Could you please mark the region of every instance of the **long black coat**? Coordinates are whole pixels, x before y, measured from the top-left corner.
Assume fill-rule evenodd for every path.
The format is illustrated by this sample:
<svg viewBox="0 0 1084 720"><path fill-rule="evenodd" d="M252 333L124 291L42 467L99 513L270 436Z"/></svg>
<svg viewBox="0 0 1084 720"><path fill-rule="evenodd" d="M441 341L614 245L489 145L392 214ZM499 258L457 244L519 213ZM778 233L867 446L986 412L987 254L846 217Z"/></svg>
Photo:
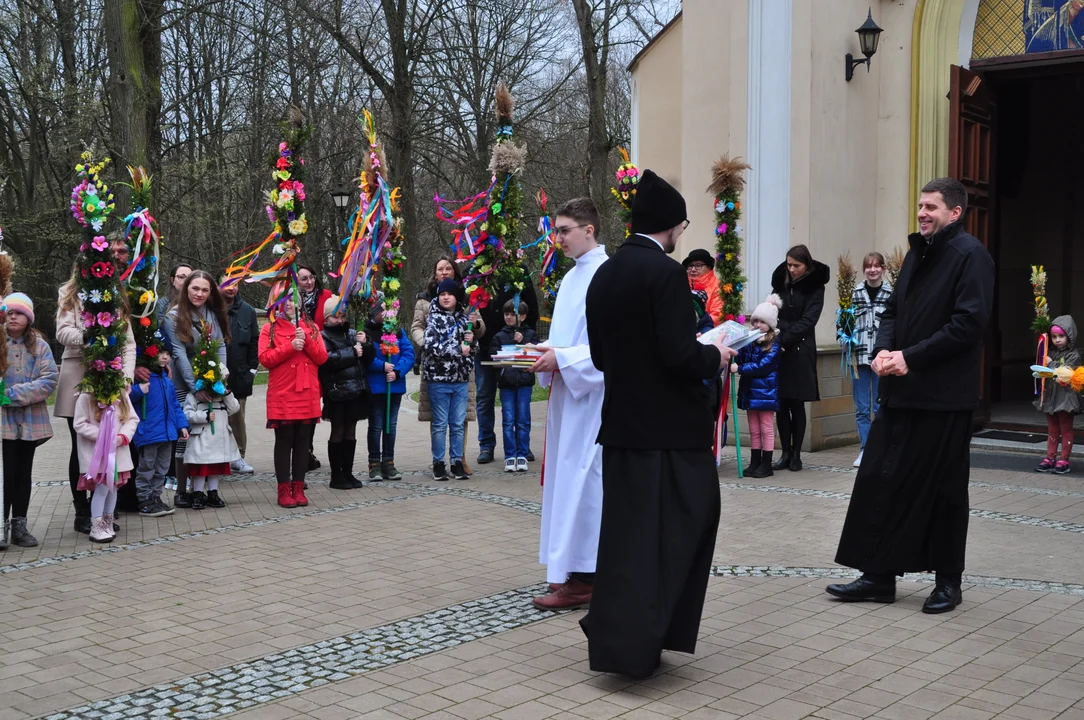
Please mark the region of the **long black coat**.
<svg viewBox="0 0 1084 720"><path fill-rule="evenodd" d="M321 334L328 353L328 360L319 367L318 371L323 399L336 402L364 400L369 391L367 369L375 354L375 349L372 341L367 335L362 356L358 356L354 349L357 336L356 331L345 326L330 327L326 325Z"/></svg>
<svg viewBox="0 0 1084 720"><path fill-rule="evenodd" d="M820 399L818 376L816 365L816 344L815 328L823 309L825 288L830 276L828 265L816 261L806 274L788 287L786 282L788 275L785 261L774 272L772 278L772 290L783 299L783 306L779 313L778 341L782 352L779 371L779 398L786 400L815 401Z"/></svg>
<svg viewBox="0 0 1084 720"><path fill-rule="evenodd" d="M596 271L586 295L586 318L592 362L606 377L599 442L602 446L654 450L711 449L714 420L703 381L717 376L720 360L718 350L696 341L696 317L691 310L687 276L680 264L668 257L651 239L634 234Z"/></svg>
<svg viewBox="0 0 1084 720"><path fill-rule="evenodd" d="M228 310L231 339L227 347L227 367L229 371L229 385L234 396L239 399L251 396L253 391L254 372L259 368L258 353L258 341L260 330L255 309L238 296Z"/></svg>
<svg viewBox="0 0 1084 720"><path fill-rule="evenodd" d="M720 508L718 477L712 451L713 414L708 405L706 379L715 378L721 362L718 349L698 343L685 271L649 238L634 235L596 272L586 295L586 318L592 361L604 374L605 389L601 424L603 503L591 611L579 622L588 636L590 668L645 678L657 667L662 649L694 653L715 544Z"/></svg>
<svg viewBox="0 0 1084 720"><path fill-rule="evenodd" d="M953 411L973 410L978 407L980 390L978 381L983 337L993 310L995 267L992 258L980 241L966 232L959 221L947 226L927 240L916 232L909 237L910 249L906 256L893 294L888 301L879 327L874 356L883 350L901 351L909 369L907 375L883 377L879 387L881 398L889 408Z"/></svg>

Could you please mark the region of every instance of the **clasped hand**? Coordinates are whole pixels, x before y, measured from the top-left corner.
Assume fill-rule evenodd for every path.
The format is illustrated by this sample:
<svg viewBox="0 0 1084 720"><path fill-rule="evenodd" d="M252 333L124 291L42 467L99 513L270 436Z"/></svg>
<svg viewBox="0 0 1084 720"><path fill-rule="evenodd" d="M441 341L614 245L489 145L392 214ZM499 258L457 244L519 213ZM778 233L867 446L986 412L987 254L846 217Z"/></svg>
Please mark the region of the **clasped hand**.
<svg viewBox="0 0 1084 720"><path fill-rule="evenodd" d="M902 351L890 351L882 350L876 357L871 365L871 369L880 377L891 375L900 376L908 375L909 369L903 355Z"/></svg>

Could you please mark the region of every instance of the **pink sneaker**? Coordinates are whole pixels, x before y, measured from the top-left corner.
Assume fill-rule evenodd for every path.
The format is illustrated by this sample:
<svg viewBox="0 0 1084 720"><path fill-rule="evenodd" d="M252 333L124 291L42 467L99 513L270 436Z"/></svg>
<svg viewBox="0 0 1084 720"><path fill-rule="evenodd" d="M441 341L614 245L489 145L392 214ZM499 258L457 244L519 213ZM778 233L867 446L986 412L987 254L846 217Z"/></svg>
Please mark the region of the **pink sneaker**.
<svg viewBox="0 0 1084 720"><path fill-rule="evenodd" d="M1055 467L1055 463L1053 457L1045 457L1036 468L1036 471L1043 473L1049 473L1053 471Z"/></svg>
<svg viewBox="0 0 1084 720"><path fill-rule="evenodd" d="M1064 460L1059 460L1055 465L1053 472L1060 475L1063 474L1068 474L1070 471L1070 465L1068 461Z"/></svg>

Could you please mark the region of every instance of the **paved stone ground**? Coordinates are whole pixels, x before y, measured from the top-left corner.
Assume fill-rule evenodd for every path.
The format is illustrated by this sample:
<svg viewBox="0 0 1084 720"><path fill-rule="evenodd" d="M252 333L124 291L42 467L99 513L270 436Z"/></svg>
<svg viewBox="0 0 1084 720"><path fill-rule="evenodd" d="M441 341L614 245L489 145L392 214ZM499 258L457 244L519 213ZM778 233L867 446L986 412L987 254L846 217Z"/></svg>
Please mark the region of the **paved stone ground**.
<svg viewBox="0 0 1084 720"><path fill-rule="evenodd" d="M541 494L537 471L512 477L482 465L467 482L435 483L424 476L429 464L428 426L416 422L416 408L406 401L400 419L399 460L405 479L348 492L328 489L326 472L311 474L310 507L286 511L274 505L270 432L263 430L262 394L249 402L250 456L258 475L225 484L227 508L148 519L124 514L117 542L103 548L74 533L64 473L69 449L65 425L39 452L30 524L41 546L0 553L0 718L320 718L483 718L772 718L982 719L991 717L1084 719L1084 483L1079 475L1056 477L1021 471L1024 465L984 458L972 475L972 515L964 605L954 614L927 617L919 611L931 578L908 575L895 605L851 605L834 602L822 590L828 578L852 575L831 562L853 480L850 449L807 455L807 471L739 481L732 455L720 469L723 516L697 655L664 654L662 672L641 684L589 672L578 613L535 612L527 602L545 576L536 559ZM540 454L545 405L537 403L534 448ZM323 424L316 435L321 457L328 428Z"/></svg>

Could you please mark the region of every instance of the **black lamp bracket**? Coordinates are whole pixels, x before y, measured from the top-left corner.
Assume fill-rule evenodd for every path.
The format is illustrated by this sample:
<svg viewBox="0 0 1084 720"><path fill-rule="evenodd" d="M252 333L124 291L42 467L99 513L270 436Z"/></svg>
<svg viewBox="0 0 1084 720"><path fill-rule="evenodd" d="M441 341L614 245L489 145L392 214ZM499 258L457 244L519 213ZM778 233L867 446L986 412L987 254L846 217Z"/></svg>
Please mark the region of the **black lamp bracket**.
<svg viewBox="0 0 1084 720"><path fill-rule="evenodd" d="M854 68L860 65L866 65L867 69L867 74L870 70L870 57L865 57L856 59L850 52L845 55L845 78L847 82L852 80L854 73Z"/></svg>

